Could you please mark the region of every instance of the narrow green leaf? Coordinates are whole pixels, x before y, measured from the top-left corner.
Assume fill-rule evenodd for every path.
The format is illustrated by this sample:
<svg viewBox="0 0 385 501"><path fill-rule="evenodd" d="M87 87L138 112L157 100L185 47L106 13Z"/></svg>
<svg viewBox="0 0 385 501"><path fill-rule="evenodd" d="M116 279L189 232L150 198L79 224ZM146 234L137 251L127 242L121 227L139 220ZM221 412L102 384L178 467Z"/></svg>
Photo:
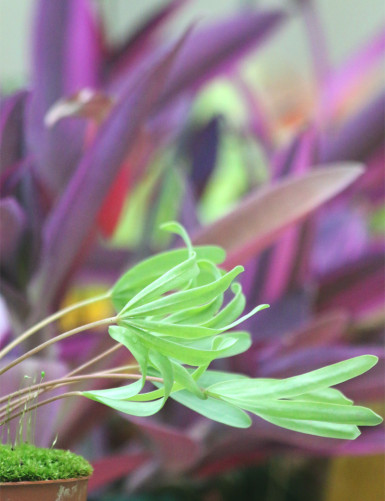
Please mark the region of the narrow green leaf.
<svg viewBox="0 0 385 501"><path fill-rule="evenodd" d="M183 286L198 274L199 270L196 261L196 254L194 253L185 261L171 269L155 280L139 292L131 299L126 304L119 314L121 316L125 313L131 315L133 307L142 305L148 303L150 300L160 296L164 293Z"/></svg>
<svg viewBox="0 0 385 501"><path fill-rule="evenodd" d="M171 361L173 369L175 381L183 388L184 388L195 395L201 399L205 399L206 397L202 390L196 381L187 369L180 364L174 361Z"/></svg>
<svg viewBox="0 0 385 501"><path fill-rule="evenodd" d="M242 289L239 283L233 283L231 287L234 294L234 298L230 301L228 305L219 312L216 316L212 316L204 325L206 327L215 328L219 328L227 325L236 320L243 311L245 307L246 302L245 297L242 293Z"/></svg>
<svg viewBox="0 0 385 501"><path fill-rule="evenodd" d="M111 399L118 400L127 399L136 395L142 390L143 386L142 382L143 381L139 380L131 384L125 386L100 390L85 391L81 393L88 398L94 399L107 397Z"/></svg>
<svg viewBox="0 0 385 501"><path fill-rule="evenodd" d="M93 394L93 392L86 392L85 396L91 399L101 403L118 411L126 414L135 416L142 417L150 416L155 414L162 408L164 403L164 399L162 397L161 399L148 402L138 402L127 400L118 400L106 397L101 397Z"/></svg>
<svg viewBox="0 0 385 501"><path fill-rule="evenodd" d="M309 401L325 403L332 403L342 405L352 405L353 401L345 396L342 392L334 388L325 388L311 392L303 394L296 397L295 398L302 401Z"/></svg>
<svg viewBox="0 0 385 501"><path fill-rule="evenodd" d="M306 393L321 389L344 382L366 372L377 363L378 358L372 355L364 355L341 362L304 374L281 380L271 380L249 379L241 383L237 380L220 383L207 389L210 393L232 397L245 397L252 396L259 399L264 398L289 398Z"/></svg>
<svg viewBox="0 0 385 501"><path fill-rule="evenodd" d="M204 338L193 341L187 340L178 340L179 344L203 350L209 350L218 349L218 343L222 343L222 341L231 340L231 344L226 347L222 344L221 351L216 358L227 358L244 352L248 350L252 343L251 338L249 333L245 331L231 331L233 332L219 335L213 338Z"/></svg>
<svg viewBox="0 0 385 501"><path fill-rule="evenodd" d="M300 420L289 419L272 417L261 413L259 416L265 420L277 426L287 429L302 433L329 438L353 440L357 438L360 434L359 429L354 425L341 424L324 422Z"/></svg>
<svg viewBox="0 0 385 501"><path fill-rule="evenodd" d="M241 428L248 428L251 424L251 420L250 416L239 408L221 400L210 397L204 400L187 391L179 391L171 395L171 398L200 414L212 420L231 426Z"/></svg>
<svg viewBox="0 0 385 501"><path fill-rule="evenodd" d="M111 290L112 301L117 311L121 310L127 302L130 297L132 297L170 269L183 262L189 257L187 249L176 249L158 254L138 263L127 271L115 284ZM215 246L198 246L193 248L197 255L197 260L206 259L218 264L222 263L225 258L225 252L222 248Z"/></svg>
<svg viewBox="0 0 385 501"><path fill-rule="evenodd" d="M323 421L331 423L352 424L357 425L374 426L382 422L382 418L366 407L356 406L297 401L287 400L244 400L232 398L226 400L245 409L258 415L261 413L272 417L293 419L300 420L306 420Z"/></svg>
<svg viewBox="0 0 385 501"><path fill-rule="evenodd" d="M129 315L131 317L135 316L162 315L176 312L182 309L190 308L202 305L210 302L220 294L226 290L237 275L243 271L243 267L237 266L218 280L207 285L175 293L158 299L130 310Z"/></svg>
<svg viewBox="0 0 385 501"><path fill-rule="evenodd" d="M185 243L188 250L189 256L192 256L193 252L193 249L191 241L189 236L184 227L178 223L174 221L170 221L164 223L160 225L160 229L173 233L180 235Z"/></svg>
<svg viewBox="0 0 385 501"><path fill-rule="evenodd" d="M154 336L134 327L127 328L127 336L129 336L132 331L138 336L147 347L156 350L164 355L175 359L187 364L198 366L206 364L219 357L229 349L236 341L236 339L228 339L226 344L224 341L219 349L209 350L201 350L185 346L166 339Z"/></svg>
<svg viewBox="0 0 385 501"><path fill-rule="evenodd" d="M146 319L136 318L132 320L123 320L120 324L127 326L133 326L157 335L175 337L173 338L192 339L197 339L214 336L221 332L220 330L216 330L194 325L188 325L167 323L165 322L153 321Z"/></svg>
<svg viewBox="0 0 385 501"><path fill-rule="evenodd" d="M124 345L131 353L134 357L138 363L140 367L142 375L142 387L144 386L145 380L147 374L148 358L148 348L143 345L138 337L134 332L131 336L127 336L126 328L119 326L110 326L108 330L110 336L116 341Z"/></svg>

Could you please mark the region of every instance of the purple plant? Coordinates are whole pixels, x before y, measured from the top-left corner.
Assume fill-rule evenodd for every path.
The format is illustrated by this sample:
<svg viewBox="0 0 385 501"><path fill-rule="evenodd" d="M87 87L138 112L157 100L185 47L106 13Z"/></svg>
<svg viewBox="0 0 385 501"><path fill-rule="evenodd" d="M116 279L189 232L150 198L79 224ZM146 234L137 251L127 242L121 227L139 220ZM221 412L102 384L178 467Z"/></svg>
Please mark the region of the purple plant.
<svg viewBox="0 0 385 501"><path fill-rule="evenodd" d="M359 105L346 111L343 101L347 92L363 88L365 74L376 74L385 39L382 34L340 69L330 70L319 39L311 40L320 93L306 127L290 129L289 140L282 146L256 92L239 79L233 70L237 61L249 50L259 48L284 23L287 14L277 11L246 11L207 27L195 26L174 44L162 39L161 30L184 2L170 2L116 48L105 44L101 23L88 0L39 0L37 8L33 47L31 87L2 99L0 119L1 239L1 293L5 303L8 326L0 332L0 345L57 308L68 292L86 283L110 285L124 268L158 249L152 231L162 209L162 194L168 185L167 176L178 174L183 190L182 202L178 207L180 220L195 236L194 243L220 243L228 252L228 268L237 262L246 265L245 288L250 309L260 302L269 302L272 307L247 325L254 338L254 349L225 367L260 377L282 377L369 352L381 357L376 369L343 389L355 399L383 399L383 244L370 233L369 217L383 204L383 90L360 95ZM132 472L130 489L149 479L164 479L158 472L166 471L169 477L187 472L198 477L266 458L271 451L293 449L305 454L365 454L381 451L384 430L369 430L349 446L282 431L256 419L251 429L235 433L169 406L158 420L129 419L135 435L129 441L121 425L118 449L109 447L108 410L94 407L93 402L81 402L69 407L51 407L52 416L60 411L59 445L73 445L94 430L96 474L90 488L96 488ZM201 86L220 73L233 80L249 109L248 120L239 134L248 144L258 143L267 161L271 182L250 186L234 210L208 226L201 227L197 208L216 168L221 139L225 133L222 121L217 117L195 129L191 125L191 105ZM135 249L117 249L107 245L117 225L125 201L148 174L156 157L174 147L176 167L161 174L146 207L146 232ZM59 376L75 352L81 362L83 349L88 355L99 348L86 340L81 344L67 344L41 361ZM302 2L307 23L317 21L310 2ZM6 394L20 383L15 375ZM53 439L46 430L41 446ZM192 168L187 172L177 164L181 160ZM322 36L322 31L309 29L313 37ZM55 335L55 329L44 332L45 337ZM332 197L334 201L313 212Z"/></svg>

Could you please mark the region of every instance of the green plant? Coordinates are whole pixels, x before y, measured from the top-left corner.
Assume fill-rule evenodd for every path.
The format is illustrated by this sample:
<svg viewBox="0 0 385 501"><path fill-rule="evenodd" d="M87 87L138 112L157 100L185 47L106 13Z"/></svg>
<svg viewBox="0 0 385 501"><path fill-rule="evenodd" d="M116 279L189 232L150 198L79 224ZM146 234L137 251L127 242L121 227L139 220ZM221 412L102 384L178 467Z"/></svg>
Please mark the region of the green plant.
<svg viewBox="0 0 385 501"><path fill-rule="evenodd" d="M250 413L281 427L308 434L341 439L355 439L360 433L358 426L372 426L380 423L383 419L368 408L357 406L333 386L363 374L376 364L377 356L363 355L304 374L284 379L254 379L238 374L210 370L209 365L216 359L234 356L247 350L252 343L248 332L233 330L242 322L269 305L262 304L239 318L246 304L240 284L234 280L244 270L241 266L225 271L218 266L226 259L223 249L213 246L193 246L184 228L177 223L171 222L161 226L165 230L181 235L187 248L171 250L144 260L126 272L106 294L71 306L54 314L32 327L0 352L0 358L45 326L72 310L109 297L116 311L115 316L78 327L48 340L8 363L0 371L1 375L19 363L57 342L94 327L108 326L110 335L117 343L114 347L98 355L60 379L41 382L1 398L0 423L4 424L24 413L58 399L80 396L95 400L123 413L136 416L150 416L160 411L169 397L211 419L234 427L245 428L251 425ZM33 403L40 394L60 387L95 379L135 380L128 385L93 391L70 391ZM82 371L124 345L130 352L138 364L80 375ZM152 383L155 388L150 391L143 391L146 382Z"/></svg>
<svg viewBox="0 0 385 501"><path fill-rule="evenodd" d="M68 451L56 449L37 448L30 444L22 444L14 448L10 444L4 445L0 445L0 482L16 482L29 481L60 480L84 477L90 476L92 472L92 467L84 458Z"/></svg>

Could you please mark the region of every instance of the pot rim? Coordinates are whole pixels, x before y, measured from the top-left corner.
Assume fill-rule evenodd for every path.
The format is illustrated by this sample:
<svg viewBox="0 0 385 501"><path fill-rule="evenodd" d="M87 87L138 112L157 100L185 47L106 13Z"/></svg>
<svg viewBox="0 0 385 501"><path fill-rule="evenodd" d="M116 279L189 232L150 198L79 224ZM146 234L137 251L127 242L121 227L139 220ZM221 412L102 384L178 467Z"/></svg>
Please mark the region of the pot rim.
<svg viewBox="0 0 385 501"><path fill-rule="evenodd" d="M49 484L59 483L81 482L88 481L90 477L91 476L86 476L88 477L78 477L66 479L41 480L26 481L12 482L0 482L0 487L7 486L13 486L17 487L18 486L39 485L44 484L44 485Z"/></svg>

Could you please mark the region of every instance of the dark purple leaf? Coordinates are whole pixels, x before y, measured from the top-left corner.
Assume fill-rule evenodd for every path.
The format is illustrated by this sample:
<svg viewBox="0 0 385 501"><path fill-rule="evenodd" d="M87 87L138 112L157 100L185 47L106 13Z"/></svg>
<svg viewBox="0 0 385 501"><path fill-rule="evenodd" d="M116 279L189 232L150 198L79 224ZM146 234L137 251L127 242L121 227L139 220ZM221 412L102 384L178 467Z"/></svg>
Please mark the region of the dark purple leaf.
<svg viewBox="0 0 385 501"><path fill-rule="evenodd" d="M105 58L105 66L108 72L115 71L120 71L129 67L142 57L143 57L152 49L155 42L154 38L167 22L186 2L186 0L172 0L153 14L126 40L115 48L112 48Z"/></svg>
<svg viewBox="0 0 385 501"><path fill-rule="evenodd" d="M142 452L138 451L129 453L110 456L94 461L92 465L94 469L93 475L90 478L88 486L89 492L91 492L107 485L130 474L137 469L138 469L151 460L151 455L146 452Z"/></svg>
<svg viewBox="0 0 385 501"><path fill-rule="evenodd" d="M383 250L381 247L377 252L370 253L364 256L359 260L329 273L320 280L317 301L317 310L324 311L330 308L341 308L347 310L355 318L359 318L365 315L377 312L383 310L385 284Z"/></svg>
<svg viewBox="0 0 385 501"><path fill-rule="evenodd" d="M332 162L342 160L365 161L368 156L380 147L384 139L384 131L383 120L385 105L385 94L381 94L374 99L363 109L335 130L328 131L323 139L320 154L320 161L325 162Z"/></svg>
<svg viewBox="0 0 385 501"><path fill-rule="evenodd" d="M9 197L0 200L0 233L1 237L0 242L0 258L4 262L14 255L25 227L26 220L24 211L19 204L16 199Z"/></svg>
<svg viewBox="0 0 385 501"><path fill-rule="evenodd" d="M28 95L28 91L21 91L4 100L1 107L0 116L0 175L4 173L7 168L12 166L21 160L24 154L25 145L24 142L24 114L25 106Z"/></svg>
<svg viewBox="0 0 385 501"><path fill-rule="evenodd" d="M218 152L220 136L220 117L214 117L202 126L192 131L187 141L186 150L187 148L187 154L191 159L191 172L190 177L196 193L199 197L202 193L206 184L212 173L216 163Z"/></svg>

